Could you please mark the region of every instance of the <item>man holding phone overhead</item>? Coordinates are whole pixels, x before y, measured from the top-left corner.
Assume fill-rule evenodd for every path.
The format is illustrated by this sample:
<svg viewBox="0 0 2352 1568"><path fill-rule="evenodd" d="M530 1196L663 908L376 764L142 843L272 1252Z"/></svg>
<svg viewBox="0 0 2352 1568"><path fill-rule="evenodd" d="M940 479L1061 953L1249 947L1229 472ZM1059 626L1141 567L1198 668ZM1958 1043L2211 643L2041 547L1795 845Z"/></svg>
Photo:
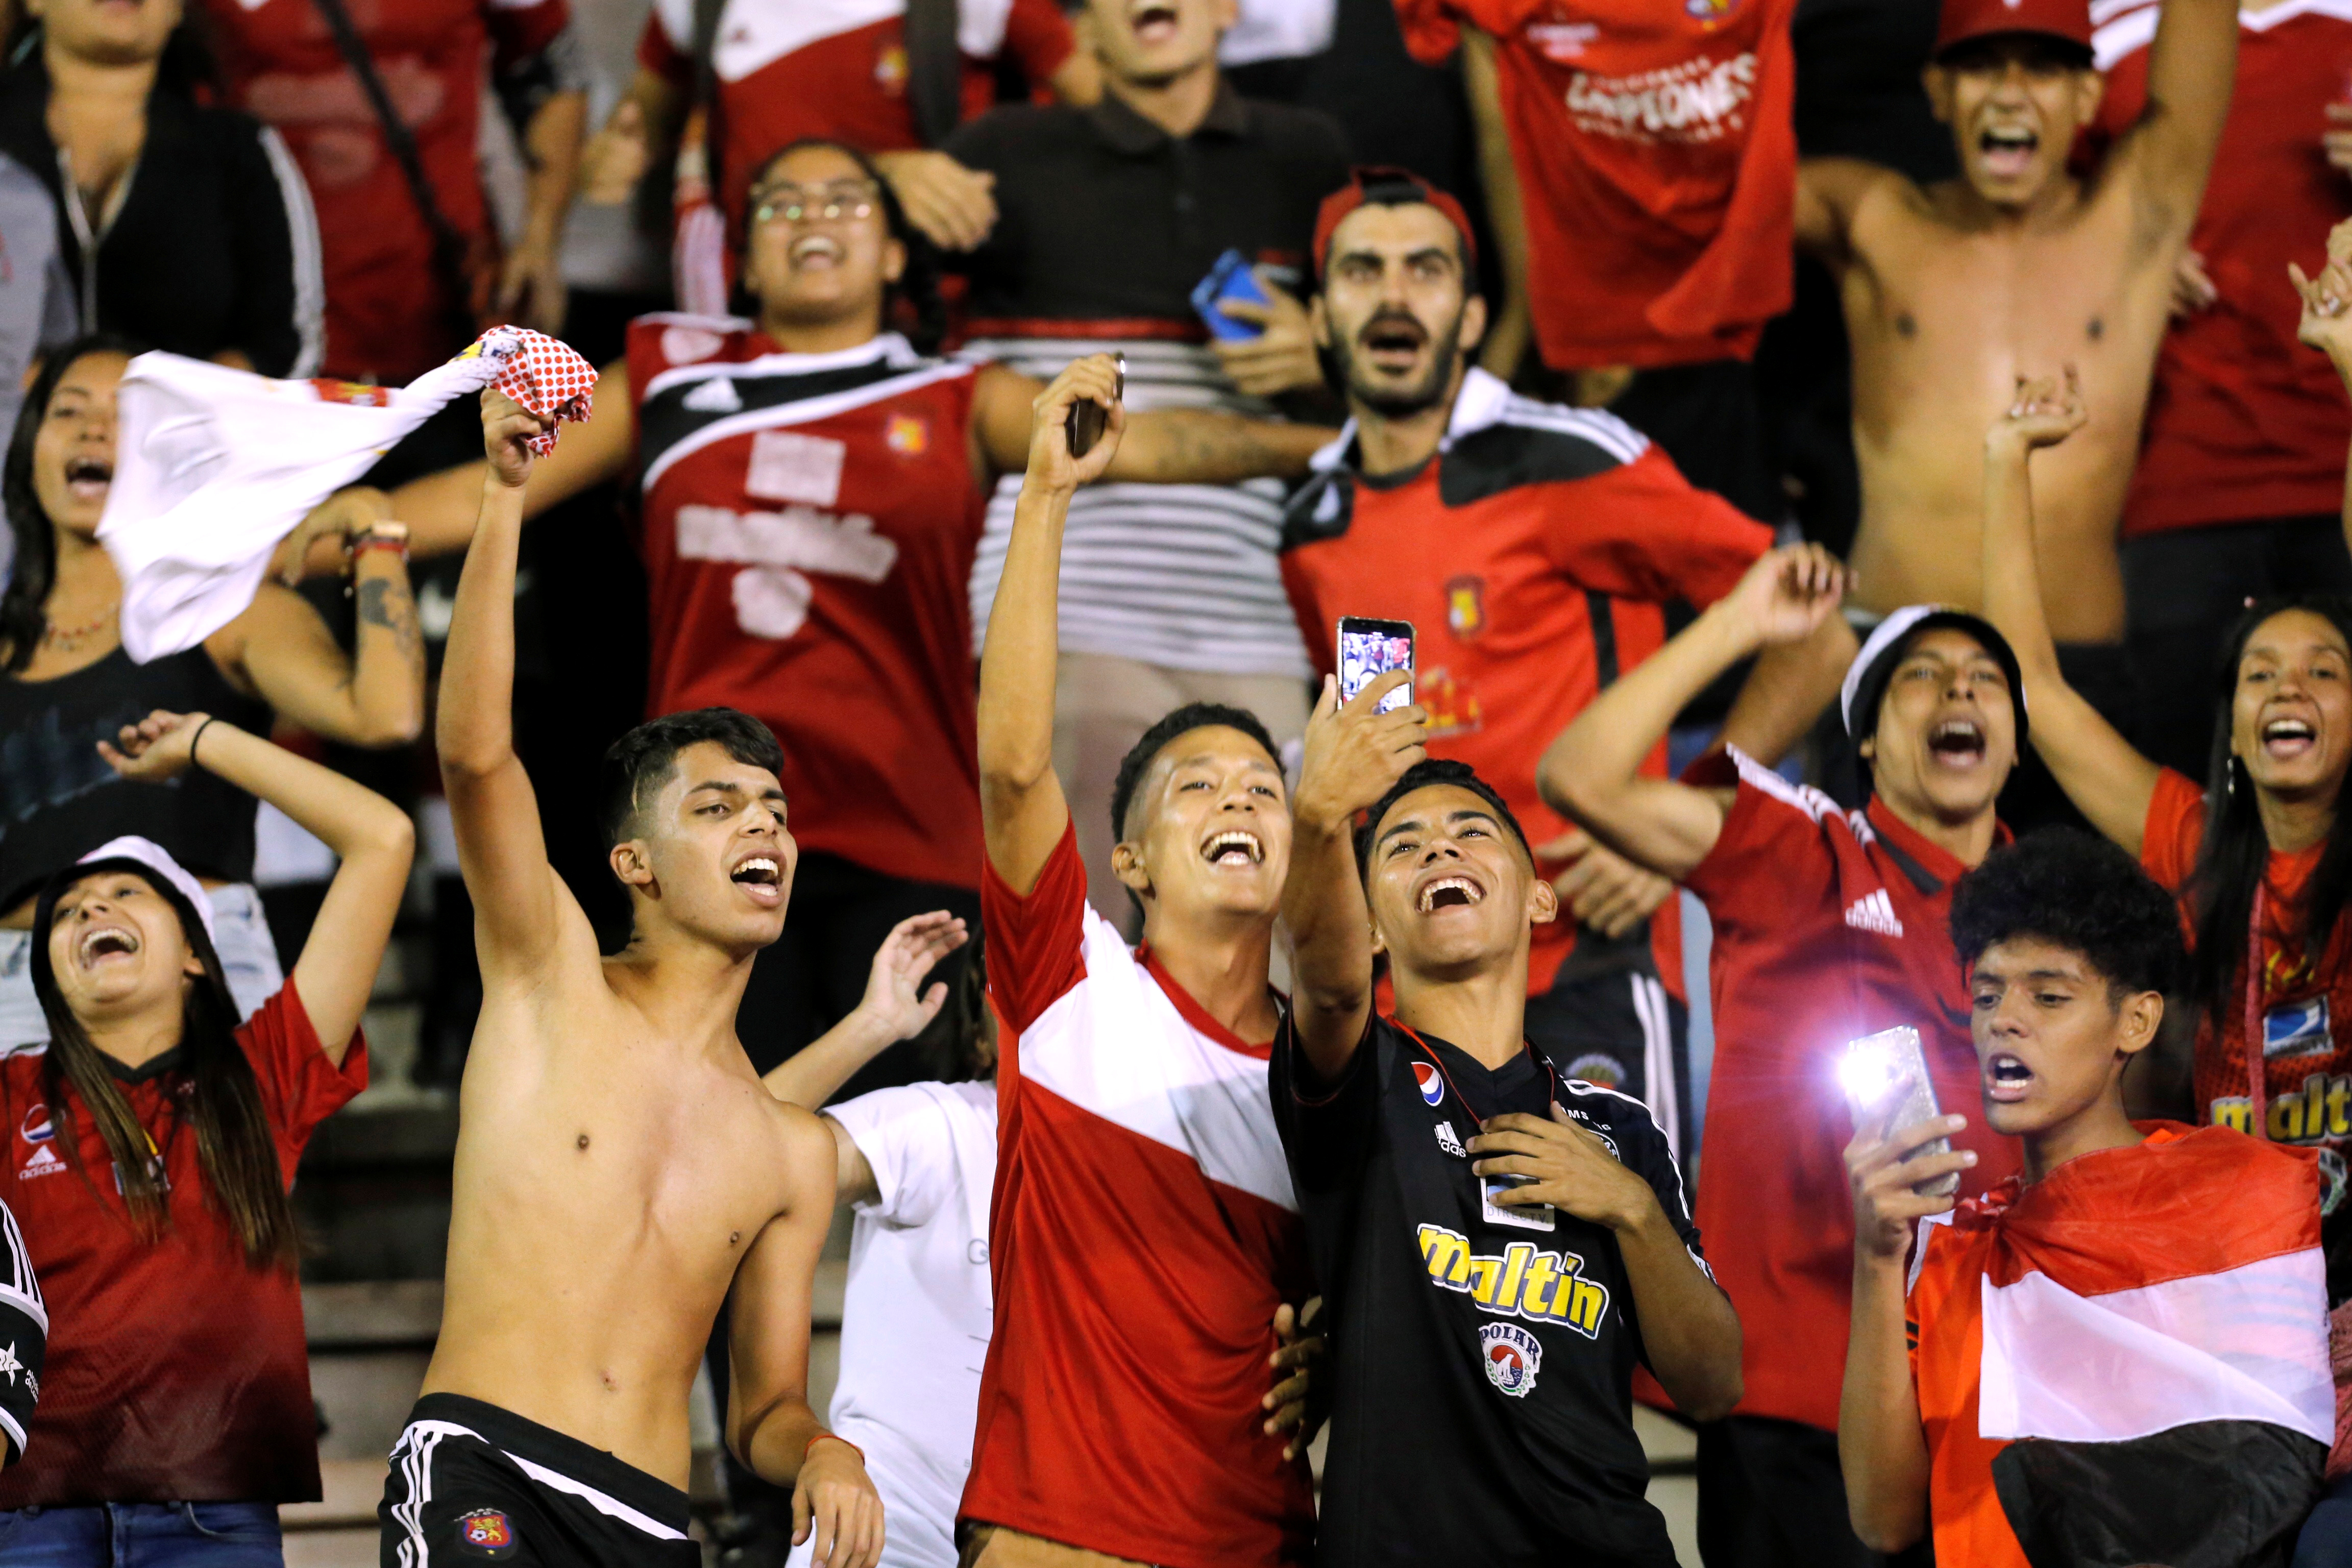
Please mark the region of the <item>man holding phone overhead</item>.
<svg viewBox="0 0 2352 1568"><path fill-rule="evenodd" d="M1745 1325L1744 1394L1733 1415L1699 1432L1699 1537L1710 1559L1787 1568L1864 1568L1878 1562L1849 1524L1835 1437L1853 1275L1853 1228L1841 1152L1853 1131L1841 1075L1851 1043L1888 1029L1916 1028L1937 1102L1949 1111L1977 1101L1979 1070L1969 1032L1969 996L1947 930L1956 880L2009 836L1994 814L2027 729L2016 658L1998 631L1979 617L1943 606L1912 605L1882 622L1843 678L1842 710L1875 790L1864 809L1843 815L1819 791L1793 786L1736 747L1696 763L1680 783L1648 774L1644 765L1678 710L1726 669L1760 649L1798 645L1834 623L1846 574L1823 550L1811 545L1778 549L1654 658L1593 700L1545 754L1538 782L1546 799L1615 848L1696 894L1713 921L1711 985L1716 1033L1696 1209L1712 1263ZM1960 1193L1972 1197L2017 1170L2017 1147L1974 1119L1952 1142L1975 1157Z"/></svg>
<svg viewBox="0 0 2352 1568"><path fill-rule="evenodd" d="M1318 669L1336 669L1335 626L1342 616L1412 623L1415 696L1430 714L1430 754L1473 764L1529 828L1540 866L1561 897L1564 919L1537 928L1530 960L1527 1032L1568 1073L1643 1097L1681 1150L1680 934L1668 882L1598 847L1538 797L1534 773L1545 744L1598 693L1664 642L1665 602L1713 603L1771 545L1769 529L1684 479L1667 457L1615 416L1521 399L1468 361L1487 325L1486 303L1475 292L1475 243L1454 197L1402 170L1362 169L1321 205L1313 243L1321 291L1311 308L1315 339L1334 363L1351 419L1286 511L1281 560L1285 584ZM1734 716L1741 745L1774 755L1807 726L1842 668L1843 627L1824 625L1820 648L1790 649ZM1663 775L1663 744L1647 765Z"/></svg>

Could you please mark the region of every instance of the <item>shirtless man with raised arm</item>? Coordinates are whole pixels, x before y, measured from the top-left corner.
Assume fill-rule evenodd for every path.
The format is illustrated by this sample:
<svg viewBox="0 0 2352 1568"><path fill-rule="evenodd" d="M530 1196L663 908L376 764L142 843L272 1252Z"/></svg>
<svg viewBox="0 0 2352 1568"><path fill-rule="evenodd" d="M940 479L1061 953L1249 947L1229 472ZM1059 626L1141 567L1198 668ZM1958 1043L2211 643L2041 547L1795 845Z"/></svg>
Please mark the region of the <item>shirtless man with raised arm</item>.
<svg viewBox="0 0 2352 1568"><path fill-rule="evenodd" d="M533 789L512 749L513 584L531 436L549 426L493 391L483 395L488 471L449 641L436 739L475 927L485 995L464 1079L442 1333L393 1464L382 1512L384 1568L418 1568L488 1558L564 1565L699 1564L699 1548L687 1537L688 1394L719 1307L733 1292L729 1446L757 1474L794 1489L794 1526L823 1568L874 1568L883 1542L881 1506L856 1447L824 1432L805 1400L812 1276L833 1207L834 1144L817 1118L767 1093L738 1042L733 1019L754 955L780 936L799 853L787 826L775 740L759 722L724 708L669 716L632 731L608 752L604 778L610 864L632 900L633 932L620 953L602 958L588 920L548 861Z"/></svg>
<svg viewBox="0 0 2352 1568"><path fill-rule="evenodd" d="M2061 644L2118 646L2126 626L2116 533L2178 262L2197 211L2230 100L2237 43L2236 0L2167 0L2149 60L2147 109L2086 179L2066 166L2078 131L2093 120L2105 84L2093 68L2085 0L1945 0L1937 53L1923 77L1933 107L1957 141L1962 175L1923 188L1893 170L1847 158L1810 159L1801 166L1796 218L1799 243L1822 257L1839 279L1853 354L1853 437L1863 482L1862 521L1853 551L1855 603L1880 615L1916 602L1980 607L1981 434L2006 405L2020 374L2054 374L2062 362L2077 364L2096 417L2042 469L2042 552L2050 580L2066 586L2047 606Z"/></svg>

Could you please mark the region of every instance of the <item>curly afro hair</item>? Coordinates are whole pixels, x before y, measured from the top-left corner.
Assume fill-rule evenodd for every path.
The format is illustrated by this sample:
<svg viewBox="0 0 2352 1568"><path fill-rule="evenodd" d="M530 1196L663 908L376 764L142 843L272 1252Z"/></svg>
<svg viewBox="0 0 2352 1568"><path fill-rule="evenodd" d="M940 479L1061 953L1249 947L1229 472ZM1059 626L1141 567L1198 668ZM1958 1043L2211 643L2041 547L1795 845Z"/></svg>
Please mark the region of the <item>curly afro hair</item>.
<svg viewBox="0 0 2352 1568"><path fill-rule="evenodd" d="M2130 854L2108 841L2072 828L2053 827L1995 851L1956 883L1949 921L1955 950L1963 966L1970 966L1991 946L2018 938L2032 938L2078 952L2107 981L2112 998L2147 991L2168 992L2179 984L2187 967L2179 910L2173 898L2151 879Z"/></svg>

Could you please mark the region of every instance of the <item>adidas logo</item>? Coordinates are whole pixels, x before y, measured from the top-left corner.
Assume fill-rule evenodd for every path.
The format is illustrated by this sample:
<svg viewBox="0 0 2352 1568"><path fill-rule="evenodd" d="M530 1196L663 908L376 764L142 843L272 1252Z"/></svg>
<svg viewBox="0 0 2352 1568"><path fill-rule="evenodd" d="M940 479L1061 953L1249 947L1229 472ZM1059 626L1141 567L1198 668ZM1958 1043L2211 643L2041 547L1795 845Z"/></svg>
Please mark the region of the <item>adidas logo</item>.
<svg viewBox="0 0 2352 1568"><path fill-rule="evenodd" d="M67 1169L66 1163L47 1143L39 1146L20 1170L20 1181L63 1172Z"/></svg>
<svg viewBox="0 0 2352 1568"><path fill-rule="evenodd" d="M1905 928L1894 910L1888 893L1883 889L1856 900L1846 909L1844 921L1851 927L1895 938L1905 936Z"/></svg>
<svg viewBox="0 0 2352 1568"><path fill-rule="evenodd" d="M682 399L682 406L697 412L718 414L729 414L740 411L743 405L730 377L715 376L705 381Z"/></svg>

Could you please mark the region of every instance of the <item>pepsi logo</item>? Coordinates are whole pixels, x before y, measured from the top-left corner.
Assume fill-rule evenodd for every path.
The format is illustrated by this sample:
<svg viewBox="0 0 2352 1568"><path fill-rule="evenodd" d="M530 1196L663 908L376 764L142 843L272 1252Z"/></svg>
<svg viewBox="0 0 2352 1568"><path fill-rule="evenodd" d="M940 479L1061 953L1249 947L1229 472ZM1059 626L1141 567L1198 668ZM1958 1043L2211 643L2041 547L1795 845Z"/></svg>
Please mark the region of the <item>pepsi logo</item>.
<svg viewBox="0 0 2352 1568"><path fill-rule="evenodd" d="M1444 1087L1443 1077L1434 1066L1426 1062L1416 1061L1411 1065L1422 1097L1426 1104L1435 1108L1444 1100Z"/></svg>
<svg viewBox="0 0 2352 1568"><path fill-rule="evenodd" d="M36 1102L29 1107L20 1126L20 1134L26 1142L37 1144L50 1142L54 1137L55 1131L48 1110L44 1103Z"/></svg>

